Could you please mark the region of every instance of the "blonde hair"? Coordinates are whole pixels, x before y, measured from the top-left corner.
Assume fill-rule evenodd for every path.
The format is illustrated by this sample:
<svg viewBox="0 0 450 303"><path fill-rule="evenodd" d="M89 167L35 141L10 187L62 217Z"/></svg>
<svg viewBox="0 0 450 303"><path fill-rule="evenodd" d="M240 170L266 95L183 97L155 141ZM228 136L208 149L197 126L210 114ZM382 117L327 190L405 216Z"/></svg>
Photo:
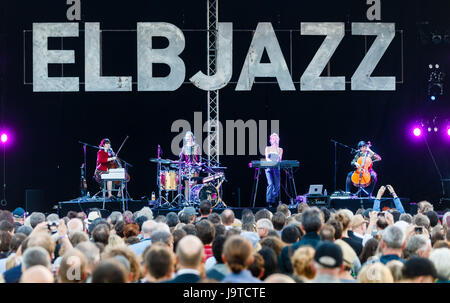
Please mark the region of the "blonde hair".
<svg viewBox="0 0 450 303"><path fill-rule="evenodd" d="M104 248L107 249L107 248L111 249L123 246L125 243L123 239L117 235L113 234L110 234L108 241L108 245Z"/></svg>
<svg viewBox="0 0 450 303"><path fill-rule="evenodd" d="M313 279L315 276L315 272L311 264L313 260L315 252L314 248L308 246L304 246L297 249L292 257L291 256L291 261L294 273L298 276L307 278L308 279Z"/></svg>
<svg viewBox="0 0 450 303"><path fill-rule="evenodd" d="M360 283L393 283L394 281L393 275L387 266L377 261L376 263L365 265L361 270L358 276L357 281Z"/></svg>
<svg viewBox="0 0 450 303"><path fill-rule="evenodd" d="M418 203L418 212L424 214L430 211L434 211L433 206L430 202L426 201L422 201Z"/></svg>
<svg viewBox="0 0 450 303"><path fill-rule="evenodd" d="M12 254L6 259L5 269L8 270L18 265L17 264L18 259L16 253Z"/></svg>
<svg viewBox="0 0 450 303"><path fill-rule="evenodd" d="M334 217L337 221L341 222L343 226L343 230L347 230L349 227L351 220L351 219L347 211L343 210L339 210Z"/></svg>
<svg viewBox="0 0 450 303"><path fill-rule="evenodd" d="M396 282L402 280L403 274L402 276L402 271L404 264L401 262L397 260L391 260L393 261L389 261L386 265L389 269L390 270L393 277L395 283Z"/></svg>
<svg viewBox="0 0 450 303"><path fill-rule="evenodd" d="M280 139L278 134L277 133L273 133L269 136L271 137L269 138L276 137L277 144L279 144Z"/></svg>

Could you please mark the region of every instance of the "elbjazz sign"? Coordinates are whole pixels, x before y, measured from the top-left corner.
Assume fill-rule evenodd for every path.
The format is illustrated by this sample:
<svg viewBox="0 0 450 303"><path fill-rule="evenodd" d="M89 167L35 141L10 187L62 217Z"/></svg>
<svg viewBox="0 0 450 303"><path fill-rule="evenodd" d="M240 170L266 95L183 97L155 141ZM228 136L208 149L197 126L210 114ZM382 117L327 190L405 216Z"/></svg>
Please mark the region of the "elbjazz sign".
<svg viewBox="0 0 450 303"><path fill-rule="evenodd" d="M137 23L137 91L175 91L182 85L186 77L186 66L180 55L184 50L186 41L183 32L173 24L160 22ZM75 52L71 50L48 50L48 37L78 37L79 23L33 23L33 92L75 92L80 91L79 77L49 77L48 64L66 64L75 63ZM271 23L261 22L257 26L236 86L235 91L250 91L256 77L274 77L282 91L295 91L295 87L273 27ZM311 61L301 76L299 90L304 91L345 91L345 76L320 76L333 54L344 38L345 32L344 23L336 22L301 22L300 27L300 34L325 36L324 40ZM358 23L351 23L351 35L377 36L351 78L351 90L384 91L392 91L396 89L396 76L377 77L371 76L375 68L382 58L395 36L395 23ZM85 24L85 91L132 91L132 76L102 76L100 71L101 61L100 24L89 22ZM216 74L206 75L200 71L189 78L190 82L201 90L209 91L221 89L228 85L233 75L233 23L221 22L218 27ZM153 64L166 64L170 69L169 75L162 77L153 76ZM151 41L155 37L162 37L168 40L168 46L164 48L154 48ZM268 64L260 62L265 50L269 58Z"/></svg>

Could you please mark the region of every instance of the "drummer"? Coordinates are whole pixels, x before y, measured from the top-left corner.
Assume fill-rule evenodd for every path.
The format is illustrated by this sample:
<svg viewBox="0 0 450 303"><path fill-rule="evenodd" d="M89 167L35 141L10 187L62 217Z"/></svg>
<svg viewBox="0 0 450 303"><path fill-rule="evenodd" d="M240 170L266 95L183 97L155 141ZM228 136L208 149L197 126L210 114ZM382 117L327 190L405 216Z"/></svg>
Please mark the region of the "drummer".
<svg viewBox="0 0 450 303"><path fill-rule="evenodd" d="M199 145L195 141L195 136L191 131L187 131L183 139L183 146L180 153L180 161L184 162L186 169L184 170L184 174L186 178L185 183L185 196L186 200L190 200L189 197L189 179L189 174L191 178L199 178L199 172L198 168L191 166L200 163L201 153L201 149ZM191 180L191 186L195 185L196 181Z"/></svg>

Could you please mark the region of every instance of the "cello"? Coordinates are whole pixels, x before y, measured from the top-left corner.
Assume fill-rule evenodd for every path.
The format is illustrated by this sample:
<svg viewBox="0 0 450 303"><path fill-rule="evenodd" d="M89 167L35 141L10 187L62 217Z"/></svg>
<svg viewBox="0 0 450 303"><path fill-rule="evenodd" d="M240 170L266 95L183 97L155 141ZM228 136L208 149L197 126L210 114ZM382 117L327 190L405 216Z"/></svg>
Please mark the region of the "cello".
<svg viewBox="0 0 450 303"><path fill-rule="evenodd" d="M122 168L123 167L121 162L117 155L118 155L121 149L126 141L129 137L128 135L124 140L117 153L116 155L112 149L111 147L109 150L114 158L115 157L117 158L113 161L110 161L108 167L110 169ZM130 178L130 176L126 170L125 175L126 173L126 178L125 182L129 182ZM121 182L119 181L113 181L113 184L120 186Z"/></svg>
<svg viewBox="0 0 450 303"><path fill-rule="evenodd" d="M371 175L369 171L372 166L372 160L370 156L369 158L369 150L365 150L364 156L359 157L357 161L359 165L359 167L353 173L351 178L352 182L355 187L364 187L362 188L368 187L371 183ZM368 142L368 147L370 147L372 143Z"/></svg>

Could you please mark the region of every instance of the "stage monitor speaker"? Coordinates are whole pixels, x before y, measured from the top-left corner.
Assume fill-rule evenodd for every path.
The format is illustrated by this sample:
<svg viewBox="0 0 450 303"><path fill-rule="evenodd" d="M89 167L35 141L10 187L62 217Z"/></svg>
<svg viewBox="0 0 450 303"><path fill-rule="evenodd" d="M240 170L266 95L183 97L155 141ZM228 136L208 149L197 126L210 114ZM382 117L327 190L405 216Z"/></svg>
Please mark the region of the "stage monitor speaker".
<svg viewBox="0 0 450 303"><path fill-rule="evenodd" d="M44 193L42 190L36 189L27 189L25 192L25 210L30 214L33 212L43 212L43 214L46 210L46 207L44 197Z"/></svg>
<svg viewBox="0 0 450 303"><path fill-rule="evenodd" d="M329 200L328 196L324 195L316 195L308 196L307 194L306 199L307 204L311 207L313 206L320 207L329 207Z"/></svg>

